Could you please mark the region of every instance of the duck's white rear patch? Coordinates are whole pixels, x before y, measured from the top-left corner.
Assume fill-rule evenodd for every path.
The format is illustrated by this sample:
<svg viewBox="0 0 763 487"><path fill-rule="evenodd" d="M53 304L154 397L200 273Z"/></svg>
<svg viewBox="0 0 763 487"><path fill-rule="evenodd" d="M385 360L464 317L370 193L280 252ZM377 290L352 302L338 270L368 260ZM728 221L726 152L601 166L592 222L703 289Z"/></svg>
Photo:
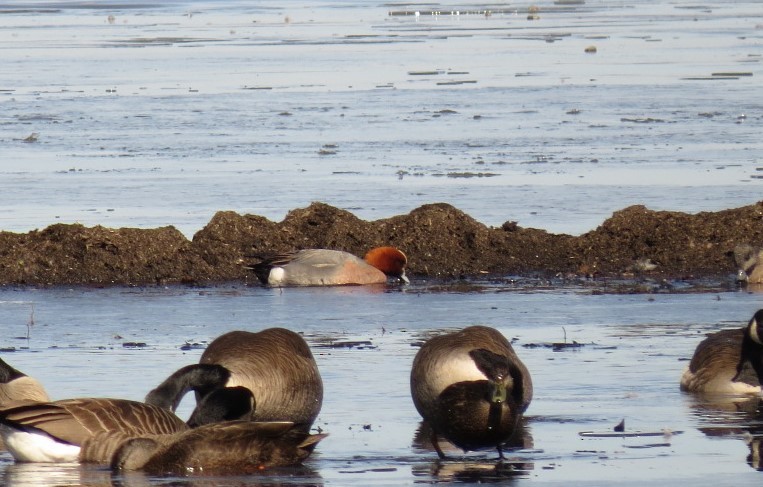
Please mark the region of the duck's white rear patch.
<svg viewBox="0 0 763 487"><path fill-rule="evenodd" d="M270 272L268 278L268 283L272 286L278 286L282 284L285 278L285 270L281 267L273 267Z"/></svg>
<svg viewBox="0 0 763 487"><path fill-rule="evenodd" d="M59 442L48 436L43 434L21 431L2 425L0 431L6 448L18 462L33 462L60 463L77 462L80 451L79 446Z"/></svg>

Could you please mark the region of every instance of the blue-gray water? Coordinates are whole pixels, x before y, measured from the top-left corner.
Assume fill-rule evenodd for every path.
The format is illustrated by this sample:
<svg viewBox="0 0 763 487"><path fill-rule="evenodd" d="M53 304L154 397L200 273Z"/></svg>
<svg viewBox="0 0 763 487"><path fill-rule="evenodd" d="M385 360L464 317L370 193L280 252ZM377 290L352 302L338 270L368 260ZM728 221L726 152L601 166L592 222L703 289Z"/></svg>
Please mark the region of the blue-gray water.
<svg viewBox="0 0 763 487"><path fill-rule="evenodd" d="M475 452L440 464L435 453L412 445L419 418L410 398L408 379L415 343L432 332L481 323L496 327L515 342L515 349L531 371L536 394L528 411L528 441L524 449L508 453L509 460L522 466L519 484L640 485L649 480L667 484L711 485L720 476L741 485L759 481L760 475L747 461L746 431L755 433L761 422L752 415L727 410L727 406L695 399L679 391L678 379L698 341L708 332L722 327L743 326L760 304L760 295L741 292L680 295L594 295L577 287L530 293L506 287L488 287L479 292L460 292L417 284L397 291L375 292L370 288L326 288L322 289L202 288L4 290L0 295L0 325L4 331L1 345L18 349L1 357L44 382L53 397L100 396L139 399L177 367L198 361L201 350L181 351L185 342L202 343L232 329L258 330L270 326L284 326L304 333L315 354L325 385L325 401L315 426L330 434L306 463L307 477L292 478L292 474L228 478L228 485L276 482L312 483L330 485L393 485L447 481L467 467L482 469L466 479L479 480L495 465L496 452ZM0 455L0 475L9 485L108 484L110 475L104 470L74 466L14 465L7 454ZM670 437L618 438L580 438L581 431L608 431L624 417L627 430L683 432ZM565 341L586 344L577 350L556 351L527 345ZM168 482L140 477L126 479L126 485ZM362 349L329 346L367 340ZM145 348L125 348L125 342L144 342ZM183 403L180 415L187 415L190 405ZM35 321L26 340L30 318Z"/></svg>
<svg viewBox="0 0 763 487"><path fill-rule="evenodd" d="M291 209L318 199L371 219L392 216L435 201L447 201L490 226L515 219L520 225L576 234L593 229L616 210L631 204L692 212L741 206L760 200L763 157L761 137L763 12L757 2L668 3L587 1L573 7L538 1L538 20L528 20L530 2L508 5L269 1L76 2L2 2L0 16L0 230L27 231L60 222L143 227L174 225L190 237L222 208L280 219ZM533 375L536 393L529 411L527 448L511 453L521 484L625 485L656 481L666 484L752 483L761 479L746 457L757 444L744 441L760 427L755 416L679 393L678 376L705 331L744 324L761 303L760 294L593 295L585 289L438 288L416 281L410 287L381 294L362 288L268 290L247 287L0 290L0 346L18 349L1 357L45 382L53 397L112 396L139 399L176 367L197 361L201 350L180 351L183 343L208 341L228 330L284 326L304 333L316 354L326 387L325 405L316 425L330 434L302 470L213 482L231 485L250 483L307 483L331 485L393 485L458 480L491 480L493 453L477 453L440 465L434 453L411 445L419 419L408 395L408 372L417 341L435 331L480 323L497 327L512 339ZM2 453L0 475L7 485L95 484L136 485L169 483L158 479L112 477L102 469L14 464ZM583 439L578 432L608 430L622 419L634 430L683 431L666 438ZM565 340L587 343L576 352L522 346ZM390 11L439 10L440 16L389 16ZM328 347L332 342L370 340L366 349ZM146 348L124 348L124 342L146 342Z"/></svg>
<svg viewBox="0 0 763 487"><path fill-rule="evenodd" d="M424 203L448 201L490 226L514 219L522 226L576 234L593 229L616 210L632 204L692 212L741 206L760 200L763 171L761 55L763 20L759 2L716 1L712 3L590 0L581 5L561 6L549 2L505 4L411 4L374 2L271 2L201 1L141 2L5 2L0 8L0 158L0 230L26 231L58 222L146 227L174 225L190 237L220 209L260 214L279 221L289 210L317 200L350 210L367 220L405 213ZM442 10L441 15L390 16L391 11ZM538 20L527 20L532 5L539 6Z"/></svg>

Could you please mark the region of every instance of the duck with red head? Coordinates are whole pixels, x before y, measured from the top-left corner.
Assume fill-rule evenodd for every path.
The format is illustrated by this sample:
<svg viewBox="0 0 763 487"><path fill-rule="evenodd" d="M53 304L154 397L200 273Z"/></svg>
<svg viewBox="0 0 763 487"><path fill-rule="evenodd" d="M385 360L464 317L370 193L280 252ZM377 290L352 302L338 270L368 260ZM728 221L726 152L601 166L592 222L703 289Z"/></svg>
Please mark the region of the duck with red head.
<svg viewBox="0 0 763 487"><path fill-rule="evenodd" d="M358 285L381 284L392 278L407 283L405 272L408 257L397 248L387 246L371 249L362 260L349 252L325 249L307 249L281 254L256 256L262 261L249 267L263 284L274 287Z"/></svg>

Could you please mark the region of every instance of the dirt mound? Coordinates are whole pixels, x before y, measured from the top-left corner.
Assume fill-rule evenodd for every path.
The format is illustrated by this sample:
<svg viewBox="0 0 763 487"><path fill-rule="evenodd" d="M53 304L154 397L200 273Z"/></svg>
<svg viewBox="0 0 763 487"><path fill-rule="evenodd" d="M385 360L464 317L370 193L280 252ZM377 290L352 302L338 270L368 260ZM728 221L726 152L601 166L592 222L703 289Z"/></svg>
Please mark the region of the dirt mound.
<svg viewBox="0 0 763 487"><path fill-rule="evenodd" d="M172 226L148 230L128 228L115 229L58 224L25 234L0 232L0 284L52 285L63 284L105 285L140 285L162 283L205 283L235 281L255 282L254 276L243 265L255 262L257 254L313 247L340 249L361 255L376 245L395 245L409 256L409 275L441 278L545 275L619 276L637 273L667 278L723 277L736 270L730 254L739 243L763 244L763 201L743 208L694 214L650 210L640 205L618 211L598 228L578 237L522 228L510 221L497 228L485 226L449 204L427 204L405 215L374 221L363 221L351 213L319 202L290 212L282 222L273 222L261 216L219 211L190 241Z"/></svg>

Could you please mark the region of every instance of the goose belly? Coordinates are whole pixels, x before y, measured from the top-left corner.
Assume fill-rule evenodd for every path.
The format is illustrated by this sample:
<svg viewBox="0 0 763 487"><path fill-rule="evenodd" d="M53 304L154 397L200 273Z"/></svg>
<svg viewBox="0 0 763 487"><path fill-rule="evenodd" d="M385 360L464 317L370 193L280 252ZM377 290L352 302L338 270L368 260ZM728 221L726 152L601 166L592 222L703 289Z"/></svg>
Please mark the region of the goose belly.
<svg viewBox="0 0 763 487"><path fill-rule="evenodd" d="M18 462L34 462L57 463L77 462L80 450L79 446L60 442L44 434L16 430L7 426L0 426L0 433L6 448Z"/></svg>

